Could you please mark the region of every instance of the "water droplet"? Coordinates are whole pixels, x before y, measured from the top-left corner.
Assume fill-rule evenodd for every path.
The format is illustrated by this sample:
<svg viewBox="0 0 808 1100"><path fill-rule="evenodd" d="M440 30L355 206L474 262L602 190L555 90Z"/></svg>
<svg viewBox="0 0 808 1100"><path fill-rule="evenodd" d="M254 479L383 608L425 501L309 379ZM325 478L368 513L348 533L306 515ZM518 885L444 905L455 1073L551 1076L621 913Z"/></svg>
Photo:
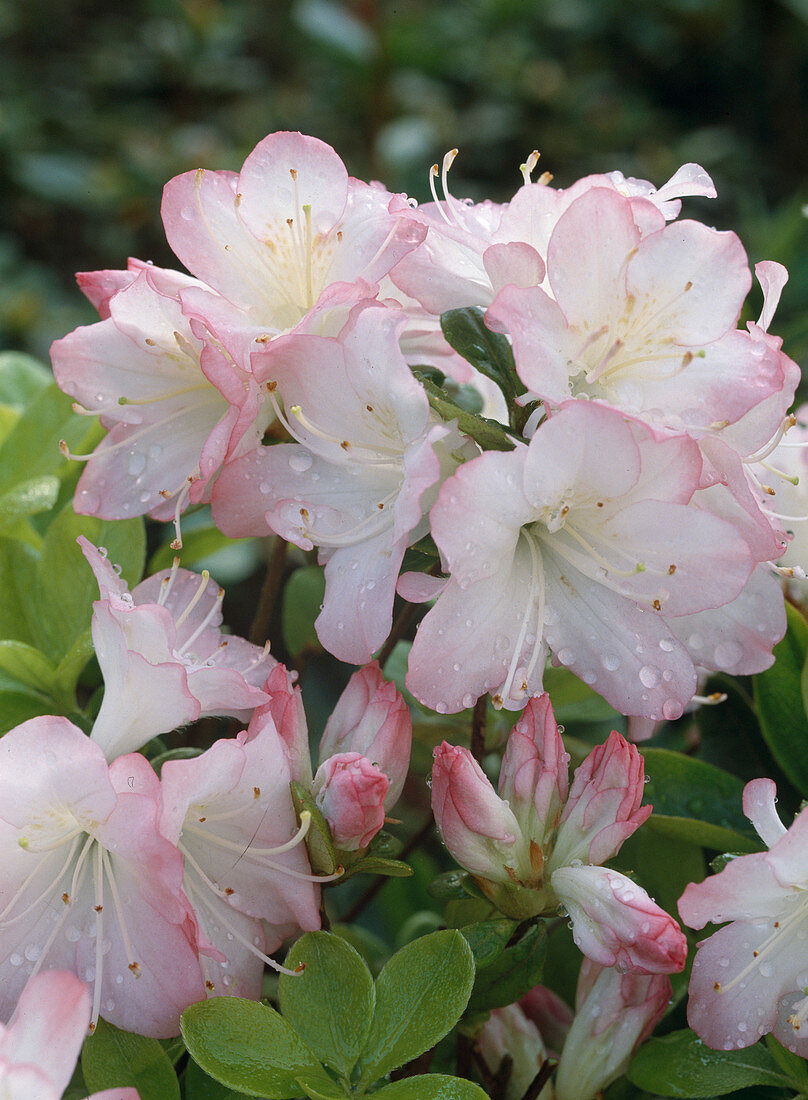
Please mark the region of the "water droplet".
<svg viewBox="0 0 808 1100"><path fill-rule="evenodd" d="M304 451L297 451L289 457L289 465L292 470L299 473L303 473L310 469L313 464L313 459L311 455Z"/></svg>
<svg viewBox="0 0 808 1100"><path fill-rule="evenodd" d="M127 467L129 475L135 477L141 474L145 468L147 463L146 457L141 451L135 451L130 454L128 461Z"/></svg>
<svg viewBox="0 0 808 1100"><path fill-rule="evenodd" d="M149 458L155 459L159 457L162 453L162 445L154 444L148 447L148 454Z"/></svg>
<svg viewBox="0 0 808 1100"><path fill-rule="evenodd" d="M65 929L65 938L70 942L76 943L81 937L81 931L76 927L72 925L68 925Z"/></svg>
<svg viewBox="0 0 808 1100"><path fill-rule="evenodd" d="M592 671L586 671L581 674L580 677L583 682L588 685L591 685L595 683L597 679L597 675Z"/></svg>
<svg viewBox="0 0 808 1100"><path fill-rule="evenodd" d="M142 504L146 504L151 498L151 492L142 492L139 496L139 502Z"/></svg>
<svg viewBox="0 0 808 1100"><path fill-rule="evenodd" d="M114 1010L115 1006L115 1002L111 999L107 999L104 1003L104 1007L105 1011L110 1012Z"/></svg>
<svg viewBox="0 0 808 1100"><path fill-rule="evenodd" d="M617 671L620 667L621 663L619 657L613 654L609 654L602 657L601 662L604 668L608 671Z"/></svg>
<svg viewBox="0 0 808 1100"><path fill-rule="evenodd" d="M185 206L181 208L180 215L183 220L189 221L193 221L195 216L195 212L193 206Z"/></svg>
<svg viewBox="0 0 808 1100"><path fill-rule="evenodd" d="M24 952L25 959L31 962L36 962L40 957L42 950L41 945L34 944L30 944L25 947Z"/></svg>
<svg viewBox="0 0 808 1100"><path fill-rule="evenodd" d="M266 495L270 493L272 488L270 483L262 480L259 484L259 490L262 494Z"/></svg>
<svg viewBox="0 0 808 1100"><path fill-rule="evenodd" d="M471 628L473 625L473 620L469 618L465 619L465 624L466 628Z"/></svg>
<svg viewBox="0 0 808 1100"><path fill-rule="evenodd" d="M659 641L659 648L665 652L671 652L675 648L675 644L672 640L667 638L664 638Z"/></svg>
<svg viewBox="0 0 808 1100"><path fill-rule="evenodd" d="M772 976L773 971L773 967L769 964L762 964L759 969L762 977L767 978Z"/></svg>
<svg viewBox="0 0 808 1100"><path fill-rule="evenodd" d="M438 702L435 707L435 711L440 714L446 713L448 709L446 702Z"/></svg>
<svg viewBox="0 0 808 1100"><path fill-rule="evenodd" d="M662 712L665 719L671 721L678 719L683 713L683 706L678 700L672 699L668 699L663 703Z"/></svg>
<svg viewBox="0 0 808 1100"><path fill-rule="evenodd" d="M15 952L9 956L9 963L14 967L18 967L22 965L23 961L23 957L19 954Z"/></svg>
<svg viewBox="0 0 808 1100"><path fill-rule="evenodd" d="M692 633L687 640L687 644L689 648L697 650L702 649L704 645L704 640L700 634L696 633Z"/></svg>
<svg viewBox="0 0 808 1100"><path fill-rule="evenodd" d="M659 670L654 667L649 665L644 665L639 672L639 678L644 687L651 689L656 687L660 681L660 675Z"/></svg>
<svg viewBox="0 0 808 1100"><path fill-rule="evenodd" d="M544 612L544 623L549 626L556 625L560 619L560 613L554 608L547 606Z"/></svg>
<svg viewBox="0 0 808 1100"><path fill-rule="evenodd" d="M462 701L463 707L467 709L473 707L476 701L473 695L468 693L463 696Z"/></svg>
<svg viewBox="0 0 808 1100"><path fill-rule="evenodd" d="M567 647L560 650L557 655L560 662L567 666L571 665L575 660L575 654L573 650Z"/></svg>
<svg viewBox="0 0 808 1100"><path fill-rule="evenodd" d="M743 655L743 649L739 643L732 641L719 643L715 648L714 655L715 663L721 668L728 670L732 669L740 660Z"/></svg>

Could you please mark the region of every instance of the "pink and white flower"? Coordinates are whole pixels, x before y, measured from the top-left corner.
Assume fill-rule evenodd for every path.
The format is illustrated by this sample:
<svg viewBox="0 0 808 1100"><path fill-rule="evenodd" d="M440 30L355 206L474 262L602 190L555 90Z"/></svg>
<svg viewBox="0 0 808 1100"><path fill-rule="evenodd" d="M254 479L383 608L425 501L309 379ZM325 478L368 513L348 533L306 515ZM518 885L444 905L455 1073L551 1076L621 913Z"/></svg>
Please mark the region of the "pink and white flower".
<svg viewBox="0 0 808 1100"><path fill-rule="evenodd" d="M266 650L220 631L223 592L204 571L201 576L175 566L153 575L130 590L103 553L82 536L77 540L99 583L101 599L94 603L92 626L95 649L105 683L104 698L91 735L110 758L142 747L152 738L205 715L230 715L247 718L255 707L267 701L267 694L259 688L275 661Z"/></svg>
<svg viewBox="0 0 808 1100"><path fill-rule="evenodd" d="M696 689L696 671L691 658L670 627L670 619L725 605L739 594L754 567L749 546L730 524L689 503L700 484L703 463L697 444L687 436L659 435L646 425L597 402L567 401L537 431L528 445L507 453L490 451L463 465L445 482L430 516L432 533L451 579L421 623L411 652L407 685L418 699L439 712L461 710L487 690L498 705L518 706L540 692L547 650L624 713L669 719L679 717Z"/></svg>
<svg viewBox="0 0 808 1100"><path fill-rule="evenodd" d="M184 887L210 950L200 961L208 994L260 998L264 963L278 967L269 957L290 934L320 928L318 881L311 873L303 842L308 822L298 828L289 790L290 776L284 748L270 715L260 714L236 739L222 739L194 759L165 761L161 773L161 833L180 849L185 861Z"/></svg>
<svg viewBox="0 0 808 1100"><path fill-rule="evenodd" d="M0 746L0 847L4 871L0 888L0 1017L7 1020L28 978L44 970L69 970L92 987L92 1024L101 1015L116 1027L159 1038L179 1034L179 1013L205 995L197 954L197 926L182 887L182 855L157 829L158 804L145 790L156 780L147 761L136 753L120 757L109 767L100 747L63 717L41 717L25 722L5 735Z"/></svg>
<svg viewBox="0 0 808 1100"><path fill-rule="evenodd" d="M383 826L385 818L385 803L390 787L389 779L377 765L358 752L344 752L329 756L317 770L312 787L316 803L328 822L335 846L343 851L353 851L367 847Z"/></svg>
<svg viewBox="0 0 808 1100"><path fill-rule="evenodd" d="M436 422L430 413L427 397L407 366L397 343L404 316L372 302L357 305L338 339L300 335L284 338L267 364L256 366L257 375L270 370L269 389L281 395L286 411L284 422L297 442L260 448L227 466L218 480L212 497L215 523L230 537L267 533L268 528L306 550L318 546L326 577L325 602L315 625L322 644L338 658L353 663L367 662L389 633L397 576L406 547L427 532L426 513L441 481L468 452L468 441L453 426Z"/></svg>
<svg viewBox="0 0 808 1100"><path fill-rule="evenodd" d="M802 1057L808 1057L808 901L805 885L808 871L808 810L801 811L787 830L781 822L775 806L776 786L770 779L756 779L744 787L743 808L768 850L734 858L717 874L700 883L690 883L678 902L682 921L694 928L730 922L698 944L689 988L688 1023L707 1045L716 1049L744 1048L771 1031L779 1042Z"/></svg>

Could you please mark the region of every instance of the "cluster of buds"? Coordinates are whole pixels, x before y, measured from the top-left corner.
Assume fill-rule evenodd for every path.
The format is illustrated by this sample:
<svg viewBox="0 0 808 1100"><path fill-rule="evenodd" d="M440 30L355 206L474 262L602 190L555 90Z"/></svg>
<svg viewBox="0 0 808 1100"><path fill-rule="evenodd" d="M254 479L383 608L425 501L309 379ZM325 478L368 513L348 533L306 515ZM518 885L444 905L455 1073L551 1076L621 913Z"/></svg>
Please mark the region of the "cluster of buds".
<svg viewBox="0 0 808 1100"><path fill-rule="evenodd" d="M576 943L587 957L603 966L642 973L669 973L683 968L687 952L686 941L675 921L626 875L602 866L651 813L651 806L641 807L645 768L637 750L616 732L587 756L568 785L568 760L547 694L530 701L510 735L503 761L497 793L468 750L444 743L436 749L432 780L432 801L436 821L450 854L469 871L481 891L504 913L517 919L557 913L561 907L569 914Z"/></svg>

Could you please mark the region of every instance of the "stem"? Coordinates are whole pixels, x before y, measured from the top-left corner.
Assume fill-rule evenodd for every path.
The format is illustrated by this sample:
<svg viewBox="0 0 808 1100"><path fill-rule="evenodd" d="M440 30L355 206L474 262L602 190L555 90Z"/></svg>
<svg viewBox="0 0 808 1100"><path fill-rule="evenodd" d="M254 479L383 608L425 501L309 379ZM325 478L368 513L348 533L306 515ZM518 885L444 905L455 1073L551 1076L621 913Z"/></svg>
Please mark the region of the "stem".
<svg viewBox="0 0 808 1100"><path fill-rule="evenodd" d="M263 644L266 638L283 574L288 546L286 540L276 536L268 564L254 619L249 634L249 640L254 644Z"/></svg>
<svg viewBox="0 0 808 1100"><path fill-rule="evenodd" d="M470 747L471 752L476 761L481 765L485 750L485 745L487 710L487 694L483 694L476 702L473 713Z"/></svg>
<svg viewBox="0 0 808 1100"><path fill-rule="evenodd" d="M377 876L371 884L340 918L340 923L352 923L389 880L389 876ZM416 849L431 830L433 823L431 812L423 825L406 843L396 858L401 861L405 861L408 856Z"/></svg>
<svg viewBox="0 0 808 1100"><path fill-rule="evenodd" d="M545 1059L542 1063L538 1073L531 1083L521 1099L522 1100L536 1100L550 1077L557 1063L550 1059Z"/></svg>

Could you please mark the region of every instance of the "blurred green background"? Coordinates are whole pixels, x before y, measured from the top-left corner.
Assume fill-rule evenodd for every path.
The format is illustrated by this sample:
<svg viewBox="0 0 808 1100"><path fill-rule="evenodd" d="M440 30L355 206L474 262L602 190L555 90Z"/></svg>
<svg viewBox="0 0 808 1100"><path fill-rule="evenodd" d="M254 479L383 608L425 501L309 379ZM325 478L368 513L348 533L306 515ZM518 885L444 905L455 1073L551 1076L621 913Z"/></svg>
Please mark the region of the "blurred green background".
<svg viewBox="0 0 808 1100"><path fill-rule="evenodd" d="M124 266L128 254L176 267L163 237L158 208L162 186L172 175L196 167L237 169L257 140L275 129L300 129L332 143L355 176L381 178L390 188L428 199L428 166L454 145L461 151L450 178L455 195L506 199L519 183L518 165L534 147L559 187L590 171L615 169L662 184L683 161L697 160L715 177L719 200L691 200L686 209L710 224L739 231L753 261L770 257L786 263L792 276L774 327L796 360L808 358L808 256L804 210L808 193L808 0L337 0L131 0L123 7L101 0L0 0L0 344L45 356L51 340L95 316L73 285L73 271Z"/></svg>

